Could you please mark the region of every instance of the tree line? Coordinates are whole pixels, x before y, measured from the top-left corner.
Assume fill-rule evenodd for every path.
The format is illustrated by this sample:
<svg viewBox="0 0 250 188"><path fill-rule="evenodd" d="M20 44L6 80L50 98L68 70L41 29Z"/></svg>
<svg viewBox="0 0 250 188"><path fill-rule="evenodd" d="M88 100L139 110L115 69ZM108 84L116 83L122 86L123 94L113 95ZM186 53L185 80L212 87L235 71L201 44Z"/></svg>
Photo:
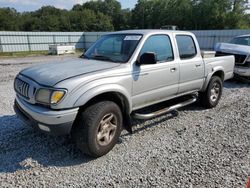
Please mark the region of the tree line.
<svg viewBox="0 0 250 188"><path fill-rule="evenodd" d="M197 29L201 30L208 29L245 29L250 28L250 15L248 9L248 0L139 0L133 9L122 9L121 4L115 0L99 0L95 1L89 1L80 5L74 5L71 10L66 10L58 9L52 6L45 6L35 11L18 13L14 8L0 8L0 30L3 31L108 31L130 29L155 29L160 28L165 25L175 25L182 29Z"/></svg>

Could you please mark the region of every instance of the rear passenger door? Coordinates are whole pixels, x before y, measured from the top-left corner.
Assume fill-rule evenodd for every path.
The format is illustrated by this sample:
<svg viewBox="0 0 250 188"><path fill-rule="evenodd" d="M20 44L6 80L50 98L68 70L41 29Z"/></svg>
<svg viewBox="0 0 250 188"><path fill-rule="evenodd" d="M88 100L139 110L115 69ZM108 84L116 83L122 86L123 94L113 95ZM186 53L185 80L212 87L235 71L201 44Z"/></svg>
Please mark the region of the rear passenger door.
<svg viewBox="0 0 250 188"><path fill-rule="evenodd" d="M180 75L179 88L178 93L180 94L196 90L198 90L202 87L203 83L204 75L204 70L205 72L203 60L201 56L196 47L195 41L191 35L177 35L175 36L178 48L179 53L180 71Z"/></svg>
<svg viewBox="0 0 250 188"><path fill-rule="evenodd" d="M172 96L176 95L178 90L179 72L178 62L174 60L174 55L172 46L172 42L171 38L167 35L163 34L153 35L148 37L143 46L140 52L138 59L143 53L150 52L154 52L157 57L157 64L144 65L138 66L134 64L133 71L133 95L132 99L133 101L134 109L146 106L150 104L156 103L165 99Z"/></svg>

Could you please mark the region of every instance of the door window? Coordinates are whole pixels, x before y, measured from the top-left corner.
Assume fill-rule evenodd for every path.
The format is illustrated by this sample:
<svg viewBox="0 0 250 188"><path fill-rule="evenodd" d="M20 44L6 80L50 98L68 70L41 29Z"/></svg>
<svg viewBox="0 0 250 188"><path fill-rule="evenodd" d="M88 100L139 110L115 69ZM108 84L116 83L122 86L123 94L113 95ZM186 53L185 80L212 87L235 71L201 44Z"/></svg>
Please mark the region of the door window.
<svg viewBox="0 0 250 188"><path fill-rule="evenodd" d="M182 59L189 59L195 57L197 53L196 49L195 44L192 37L187 35L177 35L176 38L177 43L180 57Z"/></svg>
<svg viewBox="0 0 250 188"><path fill-rule="evenodd" d="M140 55L147 52L154 52L156 55L157 61L160 62L172 61L174 59L172 47L170 40L170 38L166 35L152 35L154 36L150 36L145 42L141 50Z"/></svg>

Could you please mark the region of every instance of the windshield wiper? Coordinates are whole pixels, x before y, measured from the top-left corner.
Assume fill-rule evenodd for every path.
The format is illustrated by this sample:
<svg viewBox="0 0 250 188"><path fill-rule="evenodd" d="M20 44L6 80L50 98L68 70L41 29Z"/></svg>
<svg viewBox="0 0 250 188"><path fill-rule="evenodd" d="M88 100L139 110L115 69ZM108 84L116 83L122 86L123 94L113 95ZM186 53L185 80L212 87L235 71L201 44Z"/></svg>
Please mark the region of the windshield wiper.
<svg viewBox="0 0 250 188"><path fill-rule="evenodd" d="M107 61L116 62L118 62L109 57L101 55L96 55L92 57L94 58L94 59Z"/></svg>

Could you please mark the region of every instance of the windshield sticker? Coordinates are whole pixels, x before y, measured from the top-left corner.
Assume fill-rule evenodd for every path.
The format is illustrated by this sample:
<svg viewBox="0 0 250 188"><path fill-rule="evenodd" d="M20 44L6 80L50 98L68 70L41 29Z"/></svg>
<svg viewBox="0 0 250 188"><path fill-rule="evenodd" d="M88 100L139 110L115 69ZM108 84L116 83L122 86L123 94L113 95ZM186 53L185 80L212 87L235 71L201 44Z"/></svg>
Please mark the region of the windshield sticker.
<svg viewBox="0 0 250 188"><path fill-rule="evenodd" d="M135 35L130 35L128 36L127 36L123 39L126 40L136 40L136 41L141 39L141 36Z"/></svg>

